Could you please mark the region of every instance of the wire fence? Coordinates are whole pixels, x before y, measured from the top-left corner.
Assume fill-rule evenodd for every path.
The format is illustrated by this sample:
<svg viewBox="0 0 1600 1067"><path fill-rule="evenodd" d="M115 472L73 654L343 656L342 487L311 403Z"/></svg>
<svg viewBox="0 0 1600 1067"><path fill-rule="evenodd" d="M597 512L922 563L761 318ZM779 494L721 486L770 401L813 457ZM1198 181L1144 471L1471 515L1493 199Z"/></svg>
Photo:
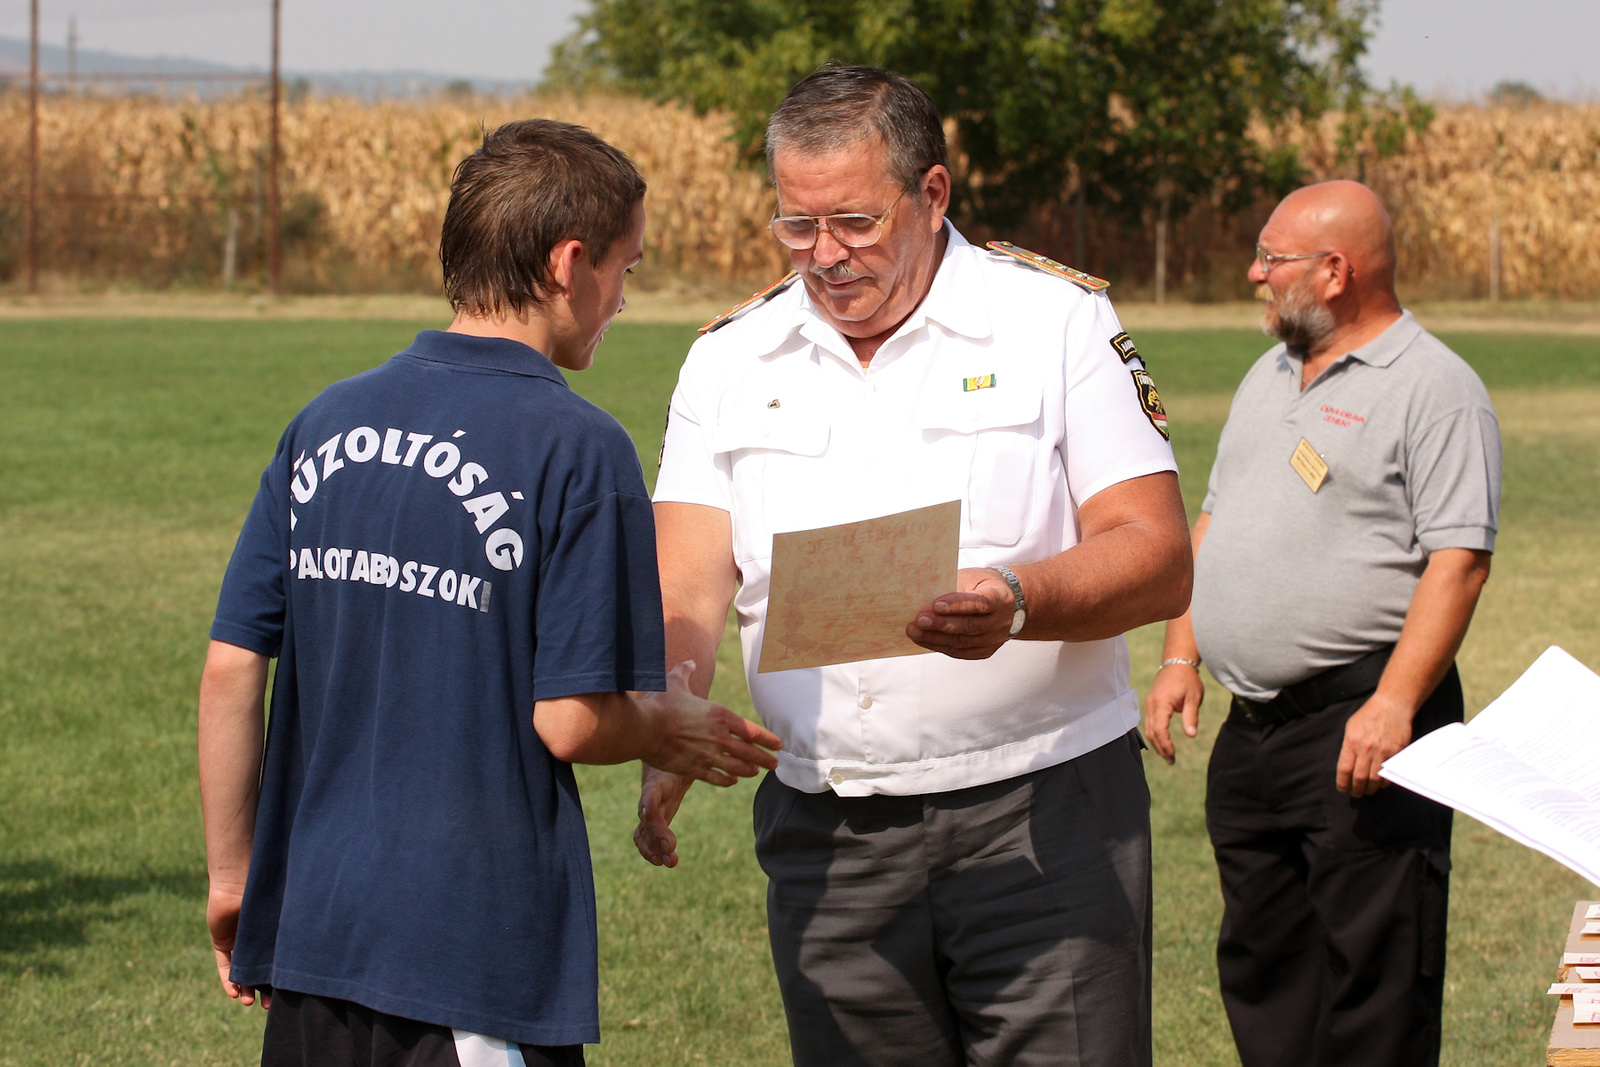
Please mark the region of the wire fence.
<svg viewBox="0 0 1600 1067"><path fill-rule="evenodd" d="M283 287L290 291L436 291L436 244L453 166L479 144L483 129L513 118L544 114L589 126L630 153L650 181L646 268L692 281L760 284L786 269L786 259L764 228L774 203L764 176L740 164L724 118L625 97L439 98L378 102L308 96L284 105L281 114ZM40 176L38 255L46 286L123 282L140 286L269 284L270 111L258 86L225 99L204 101L52 91L39 100ZM1403 284L1413 296L1600 299L1600 105L1537 105L1525 108L1444 107L1430 129L1409 139L1400 154L1368 165L1363 176L1382 196L1395 218ZM1193 300L1249 296L1244 270L1270 203L1233 216L1205 203L1172 224L1168 245L1168 292ZM19 286L25 265L21 178L26 172L27 95L0 90L0 285ZM1084 269L1112 278L1123 295L1148 293L1154 270L1153 231L1089 217L1084 225ZM972 237L1003 236L1071 263L1079 229L1071 206L1040 211L1010 233L990 235L973 226ZM1311 178L1357 175L1335 162L1333 122L1295 135Z"/></svg>

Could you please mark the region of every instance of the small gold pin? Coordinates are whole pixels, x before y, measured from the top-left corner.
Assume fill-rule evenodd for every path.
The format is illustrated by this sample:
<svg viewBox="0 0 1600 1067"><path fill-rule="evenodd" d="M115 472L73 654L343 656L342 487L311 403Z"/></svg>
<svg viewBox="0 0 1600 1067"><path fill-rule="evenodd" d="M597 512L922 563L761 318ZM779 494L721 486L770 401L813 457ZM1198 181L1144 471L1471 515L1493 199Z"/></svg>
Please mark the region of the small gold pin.
<svg viewBox="0 0 1600 1067"><path fill-rule="evenodd" d="M781 407L780 399L774 398L766 405L770 409L776 409Z"/></svg>

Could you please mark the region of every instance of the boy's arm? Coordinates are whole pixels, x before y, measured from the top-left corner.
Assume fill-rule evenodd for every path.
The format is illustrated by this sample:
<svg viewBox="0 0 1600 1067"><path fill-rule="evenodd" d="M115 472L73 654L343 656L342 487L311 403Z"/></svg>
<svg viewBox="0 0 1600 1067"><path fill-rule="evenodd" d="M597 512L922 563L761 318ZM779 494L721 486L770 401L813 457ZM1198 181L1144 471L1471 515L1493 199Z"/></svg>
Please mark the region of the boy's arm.
<svg viewBox="0 0 1600 1067"><path fill-rule="evenodd" d="M696 664L685 660L669 672L667 692L639 694L637 698L621 692L587 694L535 702L534 727L555 757L575 763L614 764L637 759L662 770L723 787L777 765L769 750L779 748L780 741L771 732L724 707L693 695L688 684Z"/></svg>
<svg viewBox="0 0 1600 1067"><path fill-rule="evenodd" d="M200 685L198 724L198 763L210 889L206 917L223 992L247 1005L256 1002L256 990L233 983L229 978L236 929L251 856L265 731L264 702L269 657L214 639L210 644ZM268 1007L270 998L262 996L262 1007Z"/></svg>

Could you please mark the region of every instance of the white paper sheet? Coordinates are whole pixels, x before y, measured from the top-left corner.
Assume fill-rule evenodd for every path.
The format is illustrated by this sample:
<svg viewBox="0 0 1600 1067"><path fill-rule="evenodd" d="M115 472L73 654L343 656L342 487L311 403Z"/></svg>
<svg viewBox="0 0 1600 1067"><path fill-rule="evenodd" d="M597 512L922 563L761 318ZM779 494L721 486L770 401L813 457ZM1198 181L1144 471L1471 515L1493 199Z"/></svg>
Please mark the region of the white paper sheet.
<svg viewBox="0 0 1600 1067"><path fill-rule="evenodd" d="M1600 886L1600 677L1558 647L1551 646L1508 690L1465 725L1452 724L1425 736L1386 761L1380 776L1466 813L1506 835L1557 860Z"/></svg>

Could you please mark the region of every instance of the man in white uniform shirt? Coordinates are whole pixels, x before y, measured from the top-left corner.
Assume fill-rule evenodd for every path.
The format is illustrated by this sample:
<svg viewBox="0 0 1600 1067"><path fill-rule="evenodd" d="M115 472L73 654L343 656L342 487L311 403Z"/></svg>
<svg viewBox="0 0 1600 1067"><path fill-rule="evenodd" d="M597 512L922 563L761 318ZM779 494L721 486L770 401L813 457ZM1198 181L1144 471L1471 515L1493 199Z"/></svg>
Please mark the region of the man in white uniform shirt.
<svg viewBox="0 0 1600 1067"><path fill-rule="evenodd" d="M793 89L769 121L766 146L779 202L773 226L800 276L708 334L692 348L674 395L655 500L669 656L699 663L691 688L707 693L729 603L736 604L752 700L784 747L755 800L757 852L769 881L769 929L796 1064L1137 1064L1150 1062L1150 889L1148 801L1123 631L1185 610L1192 575L1186 525L1159 397L1096 278L970 246L945 219L951 188L943 129L933 103L908 79L868 67L821 69ZM906 621L908 637L936 654L758 674L774 533L859 520L960 498L963 505L958 585ZM676 864L670 825L688 782L647 773L636 841L648 860Z"/></svg>

